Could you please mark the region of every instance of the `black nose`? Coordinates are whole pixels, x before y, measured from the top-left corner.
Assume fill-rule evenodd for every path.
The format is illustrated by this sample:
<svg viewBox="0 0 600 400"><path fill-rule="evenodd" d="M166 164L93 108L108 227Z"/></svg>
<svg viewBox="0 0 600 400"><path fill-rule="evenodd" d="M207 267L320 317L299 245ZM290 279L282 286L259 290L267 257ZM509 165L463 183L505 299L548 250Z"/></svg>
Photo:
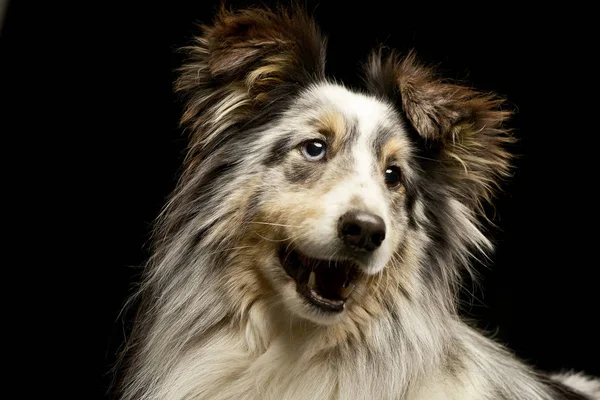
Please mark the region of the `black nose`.
<svg viewBox="0 0 600 400"><path fill-rule="evenodd" d="M341 216L338 223L338 235L347 245L368 251L372 251L378 248L385 238L386 230L385 224L382 218L374 214L357 210L352 210Z"/></svg>

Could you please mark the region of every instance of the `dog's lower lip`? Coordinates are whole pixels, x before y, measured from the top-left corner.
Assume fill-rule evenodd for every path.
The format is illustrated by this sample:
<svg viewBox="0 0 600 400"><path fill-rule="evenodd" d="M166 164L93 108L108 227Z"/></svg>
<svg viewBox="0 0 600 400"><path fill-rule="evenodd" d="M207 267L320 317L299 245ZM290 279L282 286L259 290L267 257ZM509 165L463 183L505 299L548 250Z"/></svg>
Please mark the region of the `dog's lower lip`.
<svg viewBox="0 0 600 400"><path fill-rule="evenodd" d="M339 312L344 310L345 304L345 300L341 300L331 299L325 298L318 293L316 289L307 285L301 293L312 303L319 306L319 307L328 311L335 312Z"/></svg>
<svg viewBox="0 0 600 400"><path fill-rule="evenodd" d="M338 261L314 259L303 255L294 250L288 250L286 246L280 250L280 261L287 274L296 281L297 292L301 295L310 303L323 311L335 313L343 311L345 307L346 301L354 289L355 285L353 281L357 274L356 265L349 261Z"/></svg>

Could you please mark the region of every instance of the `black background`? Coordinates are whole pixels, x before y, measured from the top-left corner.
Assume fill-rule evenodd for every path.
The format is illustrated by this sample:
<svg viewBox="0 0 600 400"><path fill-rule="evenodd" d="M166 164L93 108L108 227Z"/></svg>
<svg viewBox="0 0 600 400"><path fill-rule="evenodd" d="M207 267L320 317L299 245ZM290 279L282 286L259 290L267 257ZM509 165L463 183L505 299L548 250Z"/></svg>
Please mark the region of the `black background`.
<svg viewBox="0 0 600 400"><path fill-rule="evenodd" d="M478 88L503 94L518 111L511 124L520 140L516 174L496 201L495 218L498 228L489 231L498 245L491 268L480 268L482 279L478 289L468 285L476 300L464 295L465 313L526 360L544 370L570 368L600 375L599 349L597 259L597 150L599 145L595 89L597 40L592 38L591 10L565 6L530 8L502 3L482 6L442 8L433 5L372 0L359 3L328 1L306 3L329 38L327 74L351 86L360 84L358 72L370 49L381 43L404 52L414 48L423 62L438 64L446 77L467 80ZM0 42L0 94L5 112L2 121L4 135L13 137L25 131L43 153L51 153L49 165L23 160L28 151L16 151L17 165L32 163L36 169L21 180L40 188L51 180L51 191L38 190L38 205L62 203L46 216L57 224L49 239L58 239L51 252L59 258L63 277L71 291L54 290L66 299L63 318L47 314L57 332L74 321L78 328L61 335L66 350L78 352L66 373L80 373L79 362L88 359L94 366L78 383L85 385L85 398L102 397L109 383L109 369L122 342L125 317L117 317L147 255L147 246L151 225L175 183L186 142L184 131L177 126L182 105L172 93L173 72L183 58L175 50L189 42L196 29L195 22L211 22L217 2L171 1L162 4L126 2L83 2L60 5L13 0L9 6ZM257 3L235 1L227 4L240 5Z"/></svg>

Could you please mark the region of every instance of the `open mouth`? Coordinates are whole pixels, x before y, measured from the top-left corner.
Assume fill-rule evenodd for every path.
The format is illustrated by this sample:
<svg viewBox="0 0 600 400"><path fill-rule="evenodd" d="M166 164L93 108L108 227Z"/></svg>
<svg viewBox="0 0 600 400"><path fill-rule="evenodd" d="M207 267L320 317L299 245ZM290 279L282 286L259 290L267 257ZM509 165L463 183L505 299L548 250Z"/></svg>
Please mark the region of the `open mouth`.
<svg viewBox="0 0 600 400"><path fill-rule="evenodd" d="M313 305L326 312L338 313L344 310L346 301L355 287L354 281L360 272L354 262L345 260L322 260L308 257L294 250L286 250L285 246L280 249L279 255L281 263L288 275L297 282L297 291Z"/></svg>

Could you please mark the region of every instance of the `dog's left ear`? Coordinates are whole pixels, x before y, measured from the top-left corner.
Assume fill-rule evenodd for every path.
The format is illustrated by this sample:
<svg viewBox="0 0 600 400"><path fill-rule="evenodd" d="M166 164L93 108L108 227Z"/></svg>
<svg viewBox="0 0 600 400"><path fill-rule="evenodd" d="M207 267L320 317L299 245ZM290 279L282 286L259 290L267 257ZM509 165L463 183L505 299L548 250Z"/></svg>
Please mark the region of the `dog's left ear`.
<svg viewBox="0 0 600 400"><path fill-rule="evenodd" d="M510 111L502 109L505 101L492 94L484 94L470 88L439 79L433 70L418 63L413 53L401 59L394 54L384 57L380 51L372 54L366 67L366 82L370 91L395 103L426 158L434 158L427 165L428 171L439 180L443 180L460 200L475 208L481 207L481 200L490 200L501 179L509 174L511 156L506 147L515 141L502 124L512 115Z"/></svg>

